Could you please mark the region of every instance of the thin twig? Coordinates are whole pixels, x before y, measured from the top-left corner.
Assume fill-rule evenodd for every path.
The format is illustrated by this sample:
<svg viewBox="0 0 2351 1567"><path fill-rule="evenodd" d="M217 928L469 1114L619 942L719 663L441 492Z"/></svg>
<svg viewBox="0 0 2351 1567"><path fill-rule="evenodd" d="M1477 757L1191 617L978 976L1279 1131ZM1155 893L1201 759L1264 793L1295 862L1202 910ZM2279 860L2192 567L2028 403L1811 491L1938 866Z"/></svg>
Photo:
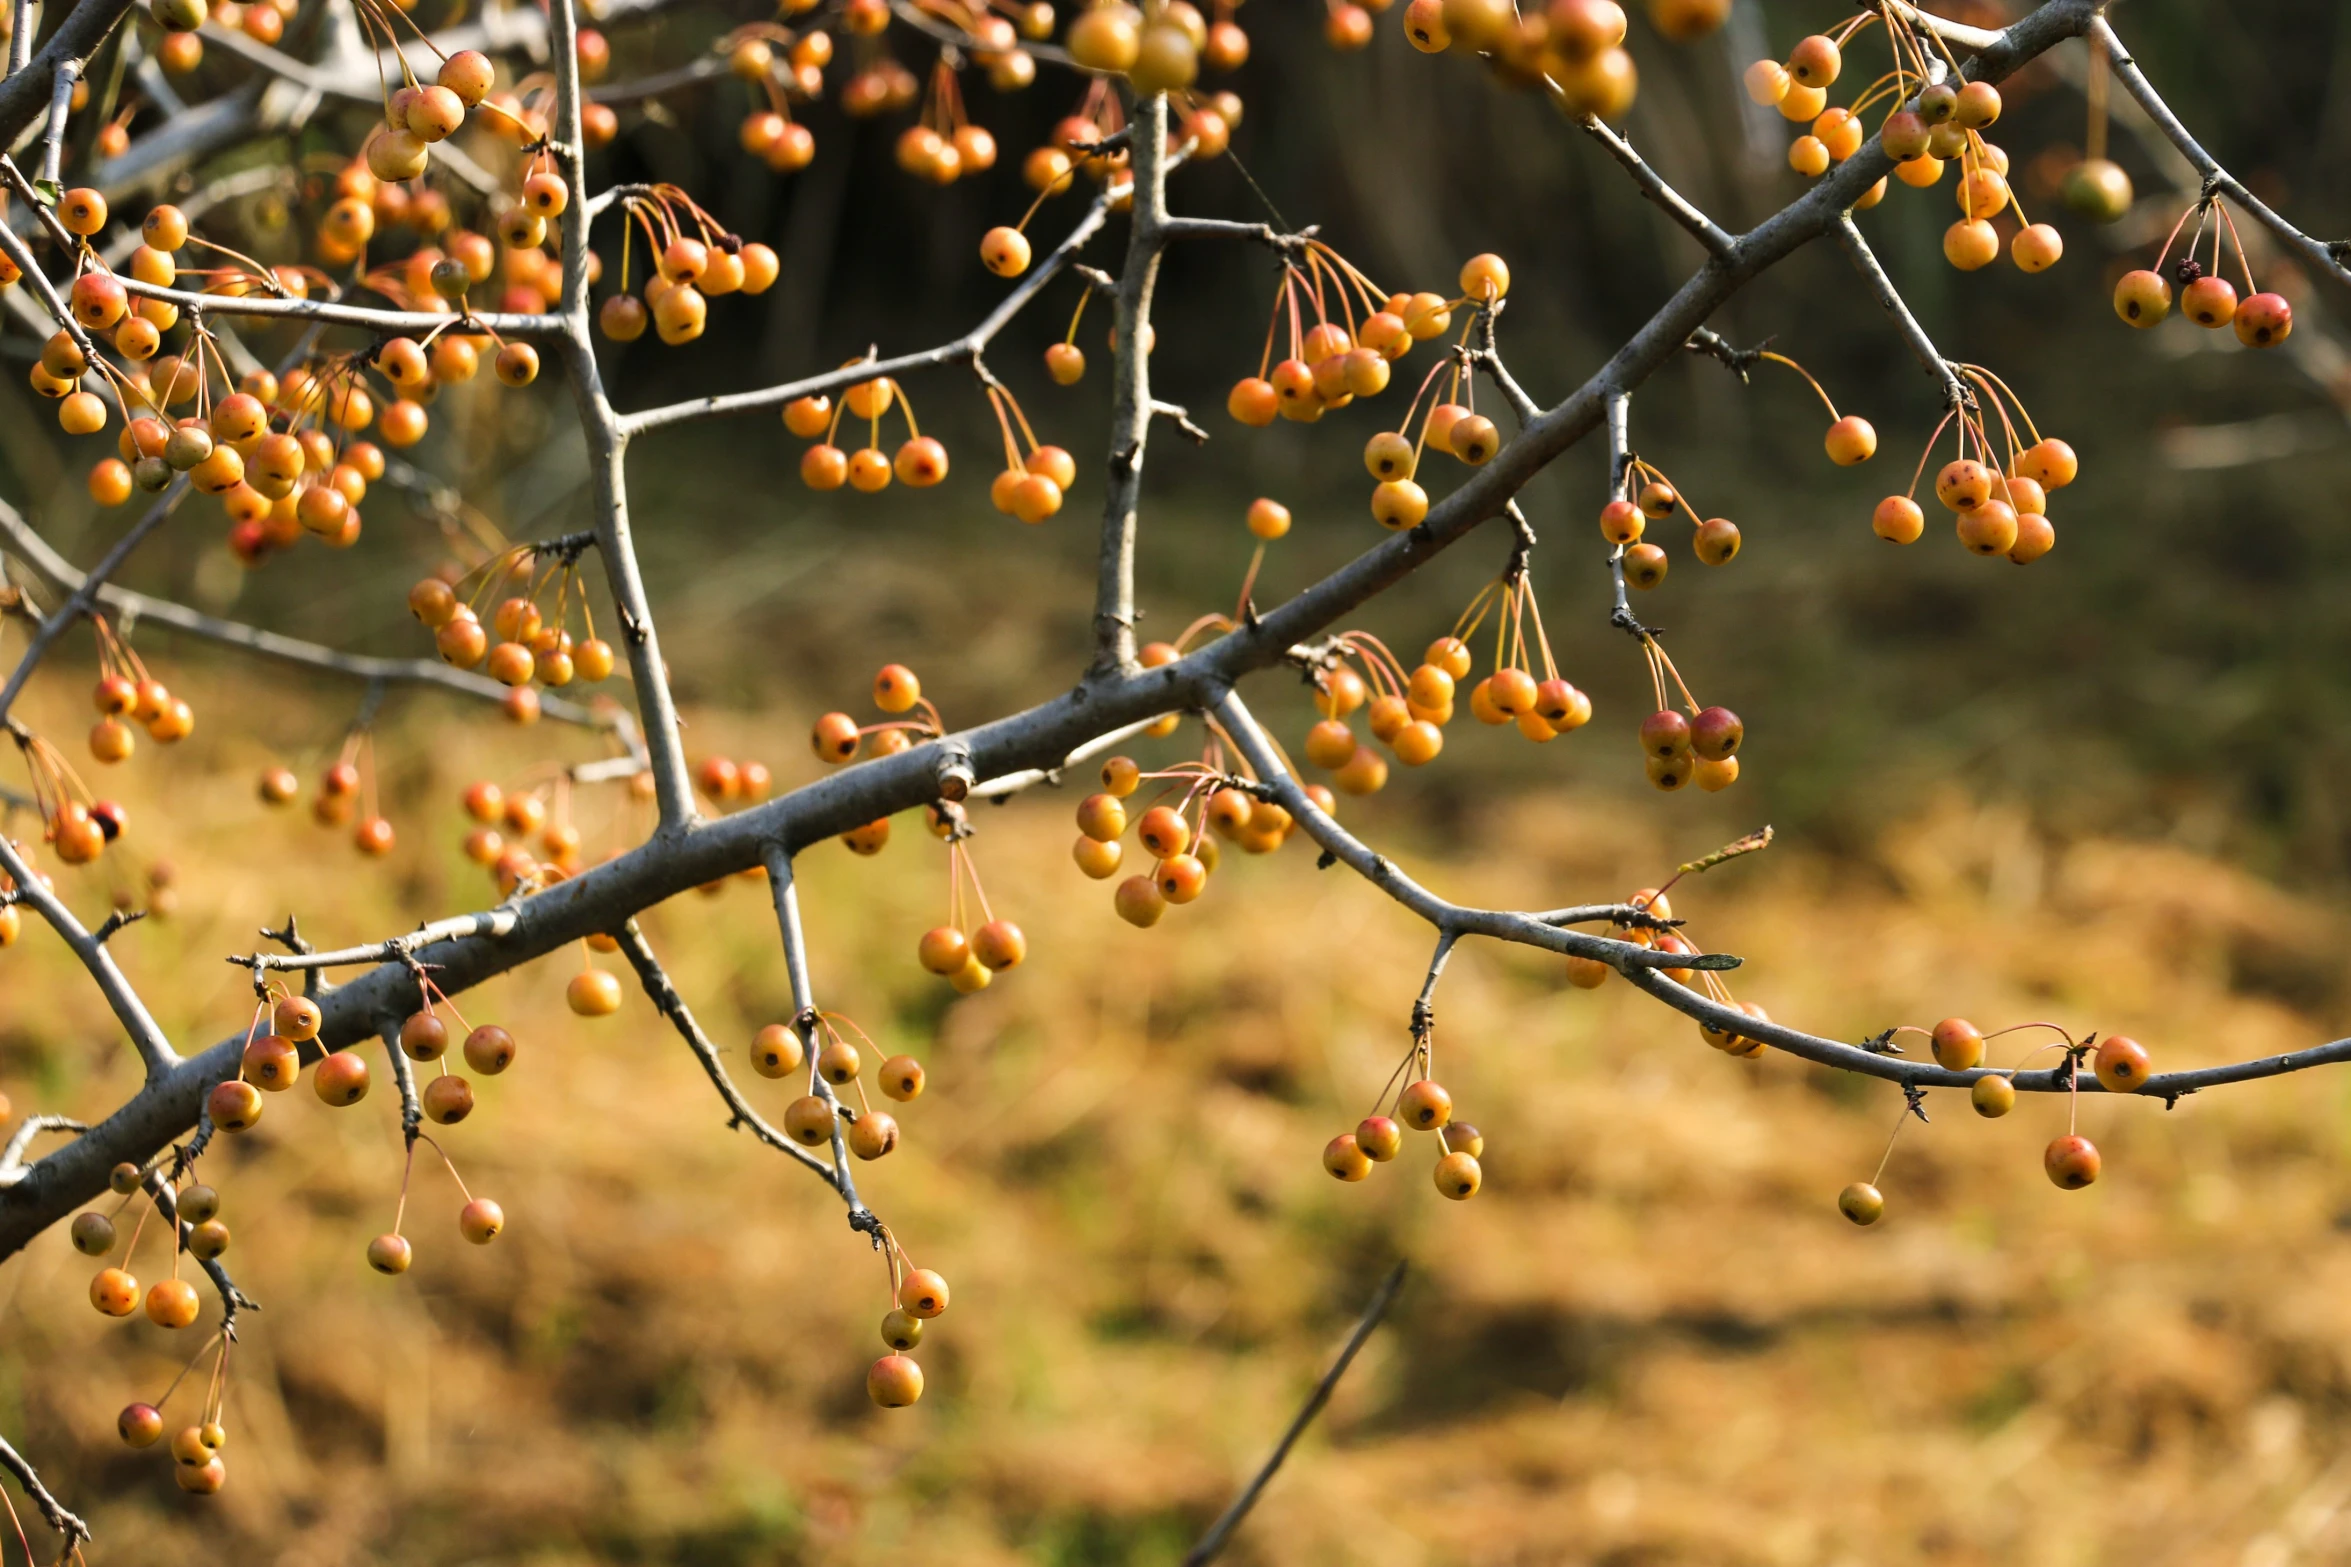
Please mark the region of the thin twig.
<svg viewBox="0 0 2351 1567"><path fill-rule="evenodd" d="M1345 1345L1293 1418L1276 1447L1245 1488L1184 1558L1182 1567L1202 1567L1221 1553L1234 1531L1243 1522L1312 1420L1326 1405L1335 1388L1366 1341L1387 1313L1407 1273L1407 1264L1401 1260L1392 1268L1357 1322Z"/></svg>

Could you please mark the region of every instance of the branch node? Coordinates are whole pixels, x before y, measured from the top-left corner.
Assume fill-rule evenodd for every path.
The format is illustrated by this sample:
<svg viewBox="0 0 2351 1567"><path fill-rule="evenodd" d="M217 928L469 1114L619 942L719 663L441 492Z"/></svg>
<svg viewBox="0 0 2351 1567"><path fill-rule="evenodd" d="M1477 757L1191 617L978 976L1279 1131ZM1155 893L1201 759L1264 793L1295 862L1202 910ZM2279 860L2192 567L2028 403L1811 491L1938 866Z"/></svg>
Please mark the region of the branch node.
<svg viewBox="0 0 2351 1567"><path fill-rule="evenodd" d="M93 934L93 943L102 947L115 935L125 928L147 917L148 910L143 909L126 911L118 909L112 912Z"/></svg>
<svg viewBox="0 0 2351 1567"><path fill-rule="evenodd" d="M977 780L968 745L959 738L939 741L939 755L934 767L934 783L939 800L956 803L966 799Z"/></svg>

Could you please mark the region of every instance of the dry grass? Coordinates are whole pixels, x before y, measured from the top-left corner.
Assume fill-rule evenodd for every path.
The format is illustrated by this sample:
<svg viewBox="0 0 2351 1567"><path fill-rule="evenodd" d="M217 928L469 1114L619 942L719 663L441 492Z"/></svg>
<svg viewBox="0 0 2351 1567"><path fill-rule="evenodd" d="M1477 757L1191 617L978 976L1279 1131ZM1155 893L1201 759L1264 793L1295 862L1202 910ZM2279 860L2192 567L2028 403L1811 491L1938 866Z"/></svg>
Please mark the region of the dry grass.
<svg viewBox="0 0 2351 1567"><path fill-rule="evenodd" d="M1439 1070L1489 1140L1487 1192L1457 1208L1429 1189L1423 1148L1354 1189L1319 1172L1319 1145L1361 1113L1400 1049L1427 936L1366 889L1297 852L1228 869L1205 902L1139 934L1066 864L1066 799L1040 799L982 818L989 890L1032 934L1030 965L979 998L951 1000L910 962L942 880L936 846L909 830L875 863L828 848L807 857L814 962L831 1001L931 1067L902 1152L863 1173L873 1203L957 1291L923 1356L932 1391L915 1411L881 1415L861 1395L883 1272L814 1181L724 1127L706 1083L641 999L594 1025L562 1012L563 959L462 999L521 1038L523 1058L448 1141L474 1187L505 1202L512 1227L486 1251L459 1242L447 1180L420 1168L415 1272L397 1283L367 1273L360 1248L386 1222L400 1171L391 1096L333 1113L298 1091L218 1162L241 1281L265 1303L235 1361L229 1492L202 1503L176 1494L161 1457L115 1446L114 1408L158 1391L189 1336L102 1321L82 1301L87 1264L55 1233L0 1273L0 1412L100 1528L98 1561L462 1563L1170 1563L1255 1461L1394 1254L1418 1267L1402 1304L1235 1547L1251 1563L1984 1564L2036 1567L2333 1561L2351 1551L2351 1322L2344 1317L2345 1077L2323 1075L2160 1105L2087 1101L2081 1117L2108 1157L2100 1186L2063 1195L2037 1169L2062 1103L1985 1124L1945 1094L1895 1152L1884 1225L1853 1232L1831 1199L1876 1160L1897 1096L1776 1059L1732 1064L1620 984L1586 996L1535 955L1465 949L1440 995ZM2169 1066L2284 1049L2322 1036L2333 919L2206 860L2126 842L2041 843L2018 819L1949 802L1923 811L1866 864L1822 864L1784 846L1678 898L1705 942L1749 956L1739 988L1781 1016L1848 1037L1949 1012L2133 1031ZM357 939L476 895L449 812L414 809L392 874L346 887L340 846L246 804L240 752L221 780L131 802L171 816L190 909L120 943L177 1036L209 1040L234 1025L238 977L218 960L291 905L327 940ZM1523 906L1630 888L1687 852L1603 805L1546 796L1469 822L1481 849L1413 868L1460 895ZM96 1109L126 1076L114 1029L51 944L35 936L0 960L0 1081L23 1108ZM647 928L716 1036L738 1049L783 1000L765 901L748 885L656 913Z"/></svg>

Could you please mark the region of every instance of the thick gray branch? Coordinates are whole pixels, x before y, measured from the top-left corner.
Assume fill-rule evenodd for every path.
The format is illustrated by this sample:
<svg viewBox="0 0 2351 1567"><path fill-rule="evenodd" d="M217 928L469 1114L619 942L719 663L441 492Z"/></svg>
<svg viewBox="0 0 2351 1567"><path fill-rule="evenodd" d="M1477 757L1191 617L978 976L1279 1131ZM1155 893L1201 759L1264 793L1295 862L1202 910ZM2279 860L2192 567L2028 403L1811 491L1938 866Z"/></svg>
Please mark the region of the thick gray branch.
<svg viewBox="0 0 2351 1567"><path fill-rule="evenodd" d="M14 146L20 134L46 111L56 68L65 61L87 61L130 7L129 0L77 0L37 55L0 82L0 147ZM21 47L29 41L21 28L11 47Z"/></svg>

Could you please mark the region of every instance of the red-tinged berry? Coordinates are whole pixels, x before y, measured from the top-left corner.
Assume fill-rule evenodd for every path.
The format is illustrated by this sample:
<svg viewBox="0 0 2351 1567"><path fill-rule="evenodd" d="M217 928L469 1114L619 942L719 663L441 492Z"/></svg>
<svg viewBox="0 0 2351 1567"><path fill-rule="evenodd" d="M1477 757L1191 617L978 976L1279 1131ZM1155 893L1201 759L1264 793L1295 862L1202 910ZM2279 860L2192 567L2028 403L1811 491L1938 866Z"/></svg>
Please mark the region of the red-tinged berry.
<svg viewBox="0 0 2351 1567"><path fill-rule="evenodd" d="M1984 1059L1984 1041L1980 1032L1965 1018L1949 1017L1934 1025L1930 1037L1931 1050L1938 1064L1949 1070L1962 1071L1973 1069Z"/></svg>
<svg viewBox="0 0 2351 1567"><path fill-rule="evenodd" d="M2094 1183L2101 1172L2102 1162L2099 1152L2088 1139L2074 1134L2053 1140L2044 1151L2044 1169L2052 1183L2065 1190L2077 1190Z"/></svg>
<svg viewBox="0 0 2351 1567"><path fill-rule="evenodd" d="M1418 1131L1433 1131L1442 1127L1451 1119L1452 1103L1450 1094L1440 1085L1429 1079L1421 1079L1407 1086L1399 1097L1397 1115L1404 1125Z"/></svg>
<svg viewBox="0 0 2351 1567"><path fill-rule="evenodd" d="M2114 1093L2136 1093L2145 1084L2151 1072L2151 1061L2146 1048L2127 1036L2109 1035L2098 1045L2092 1060L2097 1081L2108 1091Z"/></svg>
<svg viewBox="0 0 2351 1567"><path fill-rule="evenodd" d="M1360 1147L1354 1134L1348 1133L1332 1138L1323 1151L1322 1162L1327 1173L1344 1182L1358 1182L1369 1176L1374 1162Z"/></svg>
<svg viewBox="0 0 2351 1567"><path fill-rule="evenodd" d="M869 1396L876 1405L883 1408L901 1408L910 1406L919 1400L924 1388L924 1378L919 1364L908 1356L896 1353L878 1359L868 1370L866 1385Z"/></svg>

